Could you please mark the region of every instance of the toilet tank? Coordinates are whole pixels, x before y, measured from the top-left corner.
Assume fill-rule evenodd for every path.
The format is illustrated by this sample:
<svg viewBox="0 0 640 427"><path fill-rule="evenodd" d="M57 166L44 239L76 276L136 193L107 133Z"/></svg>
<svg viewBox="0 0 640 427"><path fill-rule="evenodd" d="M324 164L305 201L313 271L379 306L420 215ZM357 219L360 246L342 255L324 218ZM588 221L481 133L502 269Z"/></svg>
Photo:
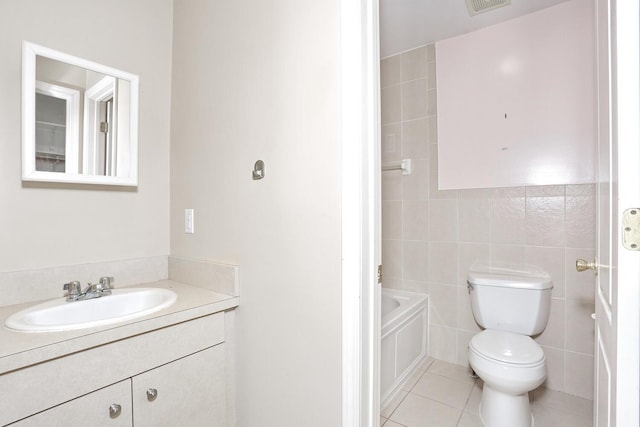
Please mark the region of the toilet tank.
<svg viewBox="0 0 640 427"><path fill-rule="evenodd" d="M546 326L549 318L551 300L552 282L549 275L541 271L531 269L527 270L480 266L470 268L467 281L473 315L478 324L487 329L502 330L532 336L541 333Z"/></svg>

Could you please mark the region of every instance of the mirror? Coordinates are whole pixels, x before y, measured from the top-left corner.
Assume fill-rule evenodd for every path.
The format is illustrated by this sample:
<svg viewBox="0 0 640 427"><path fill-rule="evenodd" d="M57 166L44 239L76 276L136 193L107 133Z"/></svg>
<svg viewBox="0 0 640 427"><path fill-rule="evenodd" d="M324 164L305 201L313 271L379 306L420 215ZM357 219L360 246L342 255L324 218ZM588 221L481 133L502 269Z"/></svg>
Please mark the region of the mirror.
<svg viewBox="0 0 640 427"><path fill-rule="evenodd" d="M138 112L138 76L24 41L23 45L22 122L22 180L27 181L137 186L137 163L138 153L137 134Z"/></svg>

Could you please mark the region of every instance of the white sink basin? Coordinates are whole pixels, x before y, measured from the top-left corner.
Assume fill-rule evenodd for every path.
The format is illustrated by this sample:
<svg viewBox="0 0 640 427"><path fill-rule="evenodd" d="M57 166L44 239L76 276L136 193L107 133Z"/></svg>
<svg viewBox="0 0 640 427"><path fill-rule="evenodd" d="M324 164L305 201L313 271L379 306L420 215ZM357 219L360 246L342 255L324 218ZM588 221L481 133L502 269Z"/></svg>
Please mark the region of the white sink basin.
<svg viewBox="0 0 640 427"><path fill-rule="evenodd" d="M177 297L176 293L170 290L158 288L132 288L128 289L116 289L109 295L87 300L68 302L63 298L57 299L33 306L12 315L5 321L5 326L9 329L22 332L53 332L75 330L111 324L133 319L144 316L168 307L176 301Z"/></svg>

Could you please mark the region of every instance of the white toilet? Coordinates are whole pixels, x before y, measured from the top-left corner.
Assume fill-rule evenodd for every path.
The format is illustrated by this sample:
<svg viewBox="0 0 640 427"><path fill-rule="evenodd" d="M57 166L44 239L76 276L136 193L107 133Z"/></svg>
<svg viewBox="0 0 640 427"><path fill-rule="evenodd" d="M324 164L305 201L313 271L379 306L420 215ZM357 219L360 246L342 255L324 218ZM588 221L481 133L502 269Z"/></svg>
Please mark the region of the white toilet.
<svg viewBox="0 0 640 427"><path fill-rule="evenodd" d="M485 426L490 427L532 427L534 423L529 401L528 392L538 387L546 378L545 356L542 349L530 336L540 334L547 325L550 311L552 280L546 273L494 268L483 266L475 266L468 272L468 286L474 318L485 330L474 336L469 343L469 362L472 368L484 382L480 410L480 415Z"/></svg>

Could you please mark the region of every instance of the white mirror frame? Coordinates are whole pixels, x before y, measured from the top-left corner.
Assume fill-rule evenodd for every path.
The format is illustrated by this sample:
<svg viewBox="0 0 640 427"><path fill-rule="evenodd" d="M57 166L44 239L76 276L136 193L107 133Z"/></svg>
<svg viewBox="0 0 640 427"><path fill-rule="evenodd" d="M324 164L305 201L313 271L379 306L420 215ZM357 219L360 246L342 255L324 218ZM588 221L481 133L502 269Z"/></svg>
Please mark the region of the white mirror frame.
<svg viewBox="0 0 640 427"><path fill-rule="evenodd" d="M29 42L23 40L22 77L22 180L27 181L128 186L138 186L138 113L139 79L136 75L67 54ZM130 85L130 114L129 119L130 143L128 147L128 172L124 175L110 176L40 171L36 170L35 111L36 76L36 56L42 56L128 81Z"/></svg>

